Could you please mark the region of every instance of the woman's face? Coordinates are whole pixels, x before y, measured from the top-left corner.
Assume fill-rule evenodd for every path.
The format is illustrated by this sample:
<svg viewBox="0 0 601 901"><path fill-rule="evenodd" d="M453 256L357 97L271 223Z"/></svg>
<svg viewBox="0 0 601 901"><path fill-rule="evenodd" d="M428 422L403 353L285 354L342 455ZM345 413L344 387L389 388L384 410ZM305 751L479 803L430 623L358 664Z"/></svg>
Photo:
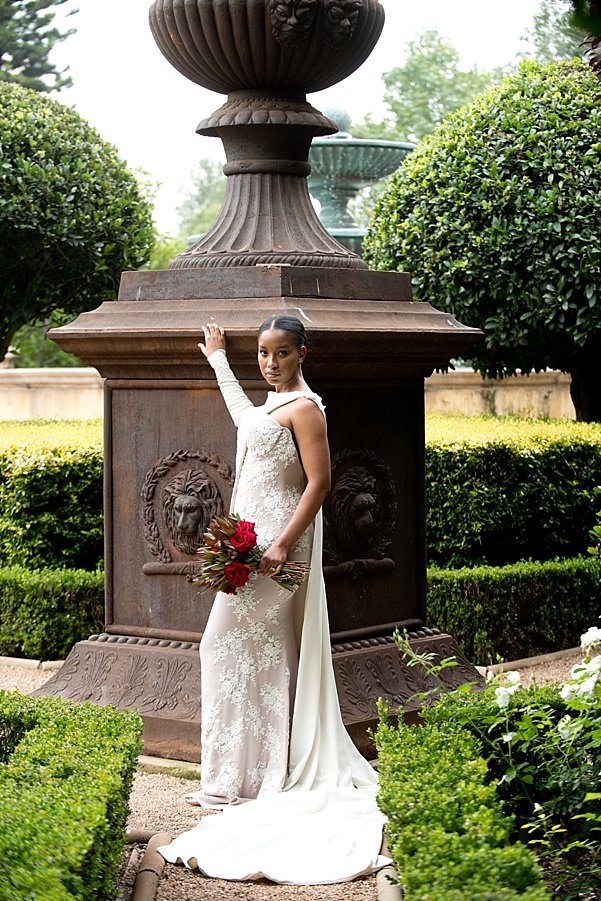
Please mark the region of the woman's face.
<svg viewBox="0 0 601 901"><path fill-rule="evenodd" d="M258 360L261 373L267 382L278 390L282 391L295 385L298 380L300 366L306 355L306 347L297 348L296 344L291 334L281 329L267 329L260 334L258 341Z"/></svg>

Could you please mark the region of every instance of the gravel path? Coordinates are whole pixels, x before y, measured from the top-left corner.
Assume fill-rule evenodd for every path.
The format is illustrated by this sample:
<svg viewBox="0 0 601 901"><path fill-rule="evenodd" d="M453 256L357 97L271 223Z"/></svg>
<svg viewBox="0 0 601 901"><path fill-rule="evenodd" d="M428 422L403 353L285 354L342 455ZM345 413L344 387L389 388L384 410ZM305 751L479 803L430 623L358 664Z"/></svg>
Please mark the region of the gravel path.
<svg viewBox="0 0 601 901"><path fill-rule="evenodd" d="M262 880L255 882L231 882L206 878L183 867L167 864L160 881L155 901L291 901L298 898L307 901L377 901L376 876L361 878L348 883L325 886L281 886ZM142 767L136 774L130 801L131 812L128 822L128 827L163 831L175 835L194 826L200 815L215 815L189 806L183 796L195 787L195 781L164 773L151 772ZM41 686L53 674L54 669L10 664L0 658L0 689L17 690L26 694ZM518 668L525 685L565 680L580 654L567 652L560 658L523 666L505 665L505 668ZM136 865L143 849L137 846L125 851L121 887L121 901L129 899ZM127 864L133 852L134 857L129 868Z"/></svg>

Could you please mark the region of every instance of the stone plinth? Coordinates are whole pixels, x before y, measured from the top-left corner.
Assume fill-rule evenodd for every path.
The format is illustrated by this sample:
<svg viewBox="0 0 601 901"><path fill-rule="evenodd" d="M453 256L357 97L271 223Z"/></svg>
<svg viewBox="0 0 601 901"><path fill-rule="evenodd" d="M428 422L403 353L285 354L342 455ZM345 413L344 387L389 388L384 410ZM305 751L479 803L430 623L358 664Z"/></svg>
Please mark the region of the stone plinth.
<svg viewBox="0 0 601 901"><path fill-rule="evenodd" d="M256 364L256 330L263 318L282 311L301 317L308 327L312 348L304 370L309 384L325 399L332 456L332 490L324 506L325 529L324 564L336 675L345 721L359 746L366 745L365 730L372 723L378 695L399 702L403 669L390 637L396 625L446 652L449 637L425 631L424 378L451 357L462 354L480 334L424 303L413 303L407 274L283 266L252 266L218 271L181 269L123 274L119 302L108 302L52 334L62 346L96 367L105 381L106 632L76 645L61 672L41 690L73 699L137 707L144 717L146 751L192 760L199 757L199 676L197 647L211 607L212 594L200 593L190 578L195 562L193 550L212 514L228 507L232 484L236 436L210 368L197 346L204 322L216 320L226 329L230 363L253 401L261 404L267 391ZM178 528L177 498L198 499L198 530L195 536Z"/></svg>

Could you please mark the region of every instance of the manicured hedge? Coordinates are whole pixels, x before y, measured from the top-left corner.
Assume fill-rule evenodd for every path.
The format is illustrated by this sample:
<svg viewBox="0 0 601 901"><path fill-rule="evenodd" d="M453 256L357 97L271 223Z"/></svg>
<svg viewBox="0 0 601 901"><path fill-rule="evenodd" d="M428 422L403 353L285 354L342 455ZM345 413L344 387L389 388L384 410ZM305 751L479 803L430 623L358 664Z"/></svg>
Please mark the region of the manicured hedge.
<svg viewBox="0 0 601 901"><path fill-rule="evenodd" d="M601 561L592 557L541 563L529 562L500 567L481 567L452 570L428 569L427 622L455 636L463 651L473 662L481 664L495 661L498 655L507 660L515 660L545 651L577 646L581 633L597 620L601 609Z"/></svg>
<svg viewBox="0 0 601 901"><path fill-rule="evenodd" d="M427 417L426 473L427 483L427 550L430 563L443 567L473 566L486 564L498 566L522 560L544 560L582 555L589 543L588 533L595 523L601 500L593 491L601 482L601 425L570 422L517 420L513 418Z"/></svg>
<svg viewBox="0 0 601 901"><path fill-rule="evenodd" d="M513 418L428 416L426 420L427 546L430 563L439 566L501 565L527 559L549 560L558 556L570 557L585 553L601 502L593 489L601 483L601 424L526 420ZM3 423L0 432L0 558L2 562L37 567L96 569L102 560L102 440L100 423L54 423Z"/></svg>
<svg viewBox="0 0 601 901"><path fill-rule="evenodd" d="M80 568L93 570L102 564L103 552L102 489L103 460L101 424L97 421L64 423L60 422L3 423L0 432L0 558L3 564L18 564L30 567Z"/></svg>
<svg viewBox="0 0 601 901"><path fill-rule="evenodd" d="M424 725L418 728L406 725L401 721L396 729L384 714L376 735L380 778L379 805L388 818L386 827L387 843L398 872L406 901L518 901L543 901L548 898L535 857L524 845L513 843L513 821L504 815L494 785L488 783L486 762L480 757L480 747L475 736L451 724Z"/></svg>
<svg viewBox="0 0 601 901"><path fill-rule="evenodd" d="M31 571L22 567L0 568L0 655L41 659L63 659L74 643L102 630L104 621L103 585L104 579L102 572L88 572L81 570L55 570L51 569Z"/></svg>
<svg viewBox="0 0 601 901"><path fill-rule="evenodd" d="M136 712L67 703L54 698L26 698L16 693L0 693L0 734L4 757L0 772L0 860L0 901L23 899L30 901L112 901L115 895L120 855L124 844L128 799L137 758L141 747L141 721Z"/></svg>

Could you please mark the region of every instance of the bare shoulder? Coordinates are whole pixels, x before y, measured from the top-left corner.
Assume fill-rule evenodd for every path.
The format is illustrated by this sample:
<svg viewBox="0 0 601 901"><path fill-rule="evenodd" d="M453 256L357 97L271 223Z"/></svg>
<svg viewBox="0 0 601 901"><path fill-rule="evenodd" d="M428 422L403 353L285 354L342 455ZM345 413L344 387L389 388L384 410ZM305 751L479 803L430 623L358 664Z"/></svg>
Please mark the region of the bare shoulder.
<svg viewBox="0 0 601 901"><path fill-rule="evenodd" d="M323 414L315 401L308 397L300 397L293 402L290 406L290 411L291 419L294 424L309 424L314 423L315 425L325 429L325 419Z"/></svg>

